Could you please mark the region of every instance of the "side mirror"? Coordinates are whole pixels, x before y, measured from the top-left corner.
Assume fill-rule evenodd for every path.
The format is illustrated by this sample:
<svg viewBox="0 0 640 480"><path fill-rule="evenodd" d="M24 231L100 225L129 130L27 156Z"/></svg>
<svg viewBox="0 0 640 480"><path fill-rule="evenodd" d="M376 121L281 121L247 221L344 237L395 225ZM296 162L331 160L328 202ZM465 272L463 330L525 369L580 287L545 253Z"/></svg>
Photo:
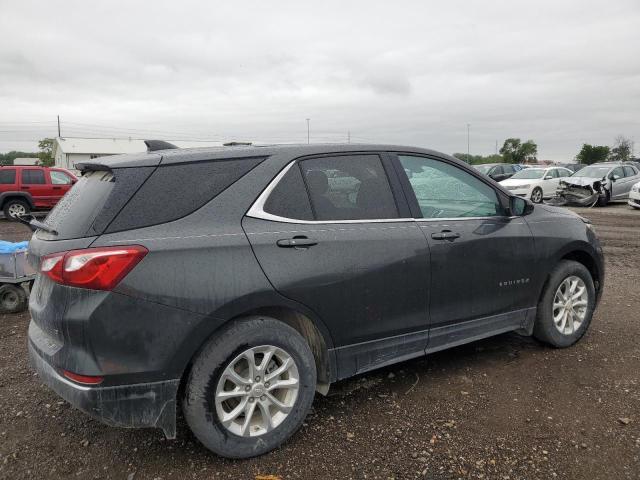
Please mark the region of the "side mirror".
<svg viewBox="0 0 640 480"><path fill-rule="evenodd" d="M553 178L551 175L546 175L544 178L544 180L549 180Z"/></svg>
<svg viewBox="0 0 640 480"><path fill-rule="evenodd" d="M510 211L512 216L524 216L529 214L533 212L534 208L534 204L527 200L523 198L515 196L510 197Z"/></svg>

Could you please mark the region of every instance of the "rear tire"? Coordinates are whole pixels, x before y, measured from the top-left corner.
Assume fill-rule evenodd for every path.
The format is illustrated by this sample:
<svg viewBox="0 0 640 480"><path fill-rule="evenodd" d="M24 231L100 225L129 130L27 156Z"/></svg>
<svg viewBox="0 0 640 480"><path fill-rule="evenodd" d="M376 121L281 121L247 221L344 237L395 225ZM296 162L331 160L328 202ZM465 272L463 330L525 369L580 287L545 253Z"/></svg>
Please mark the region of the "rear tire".
<svg viewBox="0 0 640 480"><path fill-rule="evenodd" d="M595 307L596 294L593 280L590 273L584 265L575 261L563 260L552 271L539 300L533 334L535 338L556 348L564 348L575 344L585 333L590 325Z"/></svg>
<svg viewBox="0 0 640 480"><path fill-rule="evenodd" d="M272 318L254 316L238 320L213 336L201 350L194 362L187 380L182 404L185 418L194 435L209 449L219 455L231 458L247 458L261 455L281 445L297 431L306 417L314 398L316 383L316 369L314 357L305 339L293 328ZM272 378L280 369L287 367L283 372ZM276 384L286 386L274 388Z"/></svg>
<svg viewBox="0 0 640 480"><path fill-rule="evenodd" d="M6 219L10 221L17 221L15 217L17 215L26 215L30 214L31 210L28 204L24 200L16 199L9 199L5 204L3 208L4 214Z"/></svg>
<svg viewBox="0 0 640 480"><path fill-rule="evenodd" d="M5 313L18 313L26 310L27 304L27 296L25 290L18 285L10 284L5 284L0 286L0 312Z"/></svg>

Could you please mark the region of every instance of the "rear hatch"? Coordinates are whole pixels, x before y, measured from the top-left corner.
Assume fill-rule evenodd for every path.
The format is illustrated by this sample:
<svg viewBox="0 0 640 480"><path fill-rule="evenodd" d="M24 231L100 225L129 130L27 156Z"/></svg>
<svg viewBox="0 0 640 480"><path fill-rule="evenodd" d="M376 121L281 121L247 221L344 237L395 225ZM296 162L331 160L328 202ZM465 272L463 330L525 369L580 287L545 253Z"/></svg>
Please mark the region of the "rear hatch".
<svg viewBox="0 0 640 480"><path fill-rule="evenodd" d="M44 222L54 233L39 229L33 236L29 245L28 257L30 265L39 273L42 257L59 252L87 248L105 231L126 204L157 167L160 162L161 156L153 154L141 154L143 155L110 157L105 158L103 163L96 163L82 166L84 174L48 215ZM74 327L73 319L74 311L81 307L77 303L78 296L97 301L109 292L95 292L64 286L53 282L48 276L38 273L30 296L30 311L34 323L48 337L47 342L53 351L62 346L63 338L62 332Z"/></svg>

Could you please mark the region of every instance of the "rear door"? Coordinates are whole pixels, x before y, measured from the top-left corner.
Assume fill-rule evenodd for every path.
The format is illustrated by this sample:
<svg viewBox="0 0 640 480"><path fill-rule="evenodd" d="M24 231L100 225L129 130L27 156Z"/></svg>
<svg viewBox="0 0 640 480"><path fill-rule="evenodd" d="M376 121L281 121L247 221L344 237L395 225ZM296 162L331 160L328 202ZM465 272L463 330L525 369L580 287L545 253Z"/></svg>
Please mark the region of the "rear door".
<svg viewBox="0 0 640 480"><path fill-rule="evenodd" d="M22 191L27 192L32 196L35 207L48 207L52 205L53 192L50 183L47 182L44 169L40 168L23 168L20 172L21 183L20 188Z"/></svg>
<svg viewBox="0 0 640 480"><path fill-rule="evenodd" d="M428 350L435 351L467 341L471 338L479 338L518 328L537 304L536 292L529 285L537 285L537 279L533 278L535 257L534 243L528 226L522 217L509 217L496 190L481 177L447 160L406 154L397 154L398 171L403 181L412 210L429 243L431 256L430 311L431 327Z"/></svg>
<svg viewBox="0 0 640 480"><path fill-rule="evenodd" d="M301 159L290 164L281 172L249 211L243 222L243 226L259 262L274 287L284 296L308 308L325 324L332 335L339 366L338 377L342 378L401 359L423 354L428 339L429 254L428 245L420 228L410 216L397 178L384 155L368 153L324 156Z"/></svg>

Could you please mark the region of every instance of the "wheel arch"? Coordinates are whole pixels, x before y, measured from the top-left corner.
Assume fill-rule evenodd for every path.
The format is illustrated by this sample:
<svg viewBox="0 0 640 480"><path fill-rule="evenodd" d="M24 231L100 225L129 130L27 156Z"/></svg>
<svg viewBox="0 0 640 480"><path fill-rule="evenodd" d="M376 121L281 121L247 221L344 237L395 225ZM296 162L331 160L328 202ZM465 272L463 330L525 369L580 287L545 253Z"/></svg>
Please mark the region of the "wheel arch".
<svg viewBox="0 0 640 480"><path fill-rule="evenodd" d="M202 335L198 347L194 350L184 368L181 377L179 391L182 392L190 373L193 363L208 340L223 328L227 327L230 323L249 316L266 316L282 322L290 326L300 333L309 345L315 360L317 377L317 383L316 390L324 396L328 393L330 384L336 381L337 375L337 369L332 339L328 331L322 322L315 318L303 308L281 303L254 305L243 310L233 309L233 313L229 312L224 321L220 321L213 318L205 323L216 326ZM182 397L180 392L178 398Z"/></svg>
<svg viewBox="0 0 640 480"><path fill-rule="evenodd" d="M30 194L23 192L5 192L0 195L0 208L4 208L6 202L14 199L27 201L26 202L32 210L34 206L33 200Z"/></svg>
<svg viewBox="0 0 640 480"><path fill-rule="evenodd" d="M597 293L601 287L601 274L595 257L591 254L584 250L577 249L566 253L559 259L560 261L565 260L571 260L581 264L589 271L594 282L594 286Z"/></svg>

